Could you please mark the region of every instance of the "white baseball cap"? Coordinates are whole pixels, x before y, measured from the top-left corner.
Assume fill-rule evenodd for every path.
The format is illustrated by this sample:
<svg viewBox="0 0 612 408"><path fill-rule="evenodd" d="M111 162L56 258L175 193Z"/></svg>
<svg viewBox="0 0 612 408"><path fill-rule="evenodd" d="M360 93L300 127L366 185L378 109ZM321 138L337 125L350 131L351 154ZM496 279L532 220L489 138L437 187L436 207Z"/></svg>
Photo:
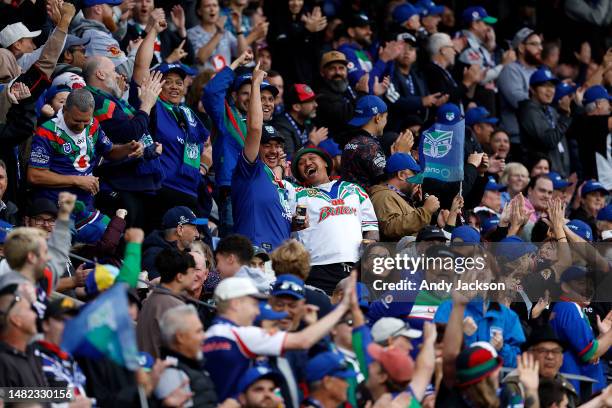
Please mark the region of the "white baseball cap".
<svg viewBox="0 0 612 408"><path fill-rule="evenodd" d="M378 320L372 327L371 332L373 340L377 343L382 343L391 338L401 336L411 339L421 337L422 333L421 331L410 328L409 324L398 318L386 317Z"/></svg>
<svg viewBox="0 0 612 408"><path fill-rule="evenodd" d="M8 25L0 32L0 45L6 49L17 41L23 38L35 38L41 34L41 30L33 31L29 31L27 27L22 23L20 22Z"/></svg>
<svg viewBox="0 0 612 408"><path fill-rule="evenodd" d="M215 299L223 301L238 298L246 296L250 296L259 299L266 299L267 296L259 292L254 282L250 278L242 277L231 277L223 280L219 283L214 292Z"/></svg>

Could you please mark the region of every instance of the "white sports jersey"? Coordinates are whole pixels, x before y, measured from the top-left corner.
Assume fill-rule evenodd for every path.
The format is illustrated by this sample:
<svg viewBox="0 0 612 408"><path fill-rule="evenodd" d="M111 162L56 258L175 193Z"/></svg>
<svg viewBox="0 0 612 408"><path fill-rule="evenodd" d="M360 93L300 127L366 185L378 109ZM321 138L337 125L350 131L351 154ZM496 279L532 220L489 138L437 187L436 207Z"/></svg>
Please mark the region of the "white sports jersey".
<svg viewBox="0 0 612 408"><path fill-rule="evenodd" d="M296 204L306 206L310 227L298 232L298 240L303 243L310 253L312 265L324 265L343 262L356 262L359 256L358 252L363 236L362 231L378 231L378 222L372 204L366 192L356 184L343 181L336 180L314 187L296 189Z"/></svg>

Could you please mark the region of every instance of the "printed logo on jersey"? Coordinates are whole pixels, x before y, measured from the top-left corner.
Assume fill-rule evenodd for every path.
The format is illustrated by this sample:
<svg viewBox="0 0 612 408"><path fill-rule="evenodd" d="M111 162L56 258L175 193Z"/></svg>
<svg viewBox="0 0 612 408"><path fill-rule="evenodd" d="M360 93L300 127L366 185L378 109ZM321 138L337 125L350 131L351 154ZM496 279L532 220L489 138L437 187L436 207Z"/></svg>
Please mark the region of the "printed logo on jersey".
<svg viewBox="0 0 612 408"><path fill-rule="evenodd" d="M325 206L320 209L319 218L318 222L320 222L331 217L341 215L354 215L358 212L356 208L342 205L338 206Z"/></svg>
<svg viewBox="0 0 612 408"><path fill-rule="evenodd" d="M81 155L73 162L74 168L79 171L83 172L88 170L90 165L90 157L87 155Z"/></svg>

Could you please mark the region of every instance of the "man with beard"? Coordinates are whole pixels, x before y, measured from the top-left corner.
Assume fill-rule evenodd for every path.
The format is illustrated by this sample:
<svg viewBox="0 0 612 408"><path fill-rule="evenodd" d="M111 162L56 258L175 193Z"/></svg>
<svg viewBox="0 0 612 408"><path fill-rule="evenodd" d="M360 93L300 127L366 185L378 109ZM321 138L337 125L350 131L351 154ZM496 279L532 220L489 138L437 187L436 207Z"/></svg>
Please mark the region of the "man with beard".
<svg viewBox="0 0 612 408"><path fill-rule="evenodd" d="M133 70L136 49L128 56L121 50L120 45L117 40L113 37L113 33L117 30L117 26L113 19L113 11L112 7L121 4L122 0L85 0L82 5L83 7L82 12L84 17L78 21L75 21L74 34L89 42L86 48L86 52L87 56L105 56L111 59L118 71L126 77L131 78Z"/></svg>
<svg viewBox="0 0 612 408"><path fill-rule="evenodd" d="M126 143L137 139L145 148L144 158L126 161L108 166L102 165L98 173L109 187L101 189L105 192L96 199L103 212L111 213L118 208L128 209L127 226L144 227L144 203L152 193L161 187L161 178L158 172L152 171L152 168L159 167L158 158L162 151L162 144L154 143L149 131L149 116L161 90L161 73L156 73L140 86L139 98L141 102L138 110L121 98L123 92L117 82L119 75L115 70L115 66L109 58L101 56L94 56L88 60L84 68L83 75L87 84L86 88L93 95L95 104L94 115L107 136L114 143Z"/></svg>
<svg viewBox="0 0 612 408"><path fill-rule="evenodd" d="M369 74L368 85L369 92L373 94L376 78L382 82L383 77L390 74L392 66L392 61L401 53L402 49L401 43L393 41L388 43L380 52L377 60L370 54L369 49L372 44L372 31L370 25L370 19L364 14L360 13L353 16L349 21L347 25L347 31L350 41L340 46L337 50L344 54L348 61L348 79L351 85L355 88L364 75Z"/></svg>
<svg viewBox="0 0 612 408"><path fill-rule="evenodd" d="M298 239L308 250L311 256L311 270L307 283L323 290L330 296L339 281L348 276L353 265L359 259L359 248L363 239L379 240L378 224L372 203L364 189L357 184L339 180L331 181L329 176L332 171L332 160L323 150L315 148L304 148L296 153L292 165L292 172L298 181L309 187L296 189L296 204L306 206L309 227L298 232Z"/></svg>
<svg viewBox="0 0 612 408"><path fill-rule="evenodd" d="M386 181L371 188L371 198L380 226L383 241L396 241L407 235L415 234L426 225L430 223L432 216L440 207L439 200L433 195L427 197L422 206L417 208L414 202L416 194L418 185L410 181L412 177L421 172L419 164L408 153L394 153L387 161L385 172Z"/></svg>
<svg viewBox="0 0 612 408"><path fill-rule="evenodd" d="M571 99L565 97L559 101L556 110L552 105L555 92L555 86L559 81L548 68L540 68L532 74L529 80L530 94L530 99L520 101L517 116L519 123L521 144L526 152L526 162L533 162L536 157L544 156L548 158L550 163L550 170L558 173L567 178L571 171L569 146L566 137L566 133L572 121L571 110Z"/></svg>
<svg viewBox="0 0 612 408"><path fill-rule="evenodd" d="M309 144L317 145L323 139L327 137L327 129L312 127L311 120L317 116L317 108L316 95L308 85L304 84L295 84L288 88L285 98L285 112L281 115L277 116L273 124L279 133L285 139L284 148L284 152L290 157L304 145Z"/></svg>
<svg viewBox="0 0 612 408"><path fill-rule="evenodd" d="M603 321L597 316L597 322L599 337L595 336L594 332L583 310L590 305L594 290L593 278L583 266L571 266L562 273L560 280L562 293L560 297L562 301L555 303L552 309L550 323L561 342L567 346L563 356L562 373L584 375L596 380L591 391L596 392L604 388L606 383L604 378L603 367L599 362L599 358L607 352L612 344L612 313L608 314ZM572 384L582 398L587 399L589 395L585 395L580 388L578 380L571 380Z"/></svg>
<svg viewBox="0 0 612 408"><path fill-rule="evenodd" d="M342 137L350 128L347 124L352 117L357 97L357 92L353 90L348 81L348 72L347 68L348 62L345 55L338 51L329 51L322 56L320 64L320 74L322 78L321 84L317 92L316 100L318 107L317 117L315 118L314 122L317 127L325 127L329 129L330 136L343 146L347 142L341 143Z"/></svg>
<svg viewBox="0 0 612 408"><path fill-rule="evenodd" d="M242 408L276 408L283 404L276 395L275 391L277 387L283 380L279 373L264 365L256 365L248 370L241 378L238 385L239 393L238 400Z"/></svg>
<svg viewBox="0 0 612 408"><path fill-rule="evenodd" d="M231 195L232 175L240 157L240 153L244 146L247 130L246 119L251 91L252 74L244 73L236 75L235 70L251 62L253 58L253 53L249 50L240 55L229 67L222 68L204 87L201 101L204 108L210 116L217 137L213 146L213 166L217 188L219 211L221 226L221 236L225 236L232 231L234 225L233 220L230 193ZM263 107L263 121L270 121L274 112L274 98L280 92L276 88L263 80L260 93Z"/></svg>
<svg viewBox="0 0 612 408"><path fill-rule="evenodd" d="M506 130L510 136L512 144L518 149L520 141L518 120L516 116L519 102L529 98L529 79L541 63L542 41L539 34L529 28L522 28L515 35L512 41L512 47L517 51L517 60L504 66L497 80L497 86L501 97L500 101L501 113L500 127Z"/></svg>
<svg viewBox="0 0 612 408"><path fill-rule="evenodd" d="M253 244L269 251L273 249L290 236L292 220L290 201L294 193L294 188L290 183L279 179L272 170L280 165L283 139L271 125L264 125L264 113L262 108L261 87L266 74L258 65L253 72L247 120L247 132L244 148L238 159L231 181L232 189L231 193L234 225L235 232L244 235L250 239Z"/></svg>

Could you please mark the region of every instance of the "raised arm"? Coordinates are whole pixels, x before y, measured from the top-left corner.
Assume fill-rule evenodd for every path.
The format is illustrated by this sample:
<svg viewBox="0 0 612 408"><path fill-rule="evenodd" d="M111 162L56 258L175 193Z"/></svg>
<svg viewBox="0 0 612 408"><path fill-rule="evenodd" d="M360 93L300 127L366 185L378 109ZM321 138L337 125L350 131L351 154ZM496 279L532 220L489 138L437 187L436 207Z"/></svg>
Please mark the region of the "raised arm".
<svg viewBox="0 0 612 408"><path fill-rule="evenodd" d="M167 28L167 22L161 13L152 13L151 17L154 21L152 28L146 35L138 49L135 59L133 79L139 86L149 74L150 65L154 55L154 45L157 35Z"/></svg>
<svg viewBox="0 0 612 408"><path fill-rule="evenodd" d="M296 333L288 333L283 348L286 350L306 350L314 345L322 338L327 335L347 311L351 310L351 306L356 302L355 290L356 280L356 272L352 272L342 300L334 309L334 310L321 319L302 330Z"/></svg>
<svg viewBox="0 0 612 408"><path fill-rule="evenodd" d="M260 63L258 62L252 74L252 85L247 118L247 135L244 148L244 155L249 162L253 162L257 159L259 152L259 147L262 133L263 119L263 111L261 102L260 89L261 84L266 75L266 72L260 69Z"/></svg>

